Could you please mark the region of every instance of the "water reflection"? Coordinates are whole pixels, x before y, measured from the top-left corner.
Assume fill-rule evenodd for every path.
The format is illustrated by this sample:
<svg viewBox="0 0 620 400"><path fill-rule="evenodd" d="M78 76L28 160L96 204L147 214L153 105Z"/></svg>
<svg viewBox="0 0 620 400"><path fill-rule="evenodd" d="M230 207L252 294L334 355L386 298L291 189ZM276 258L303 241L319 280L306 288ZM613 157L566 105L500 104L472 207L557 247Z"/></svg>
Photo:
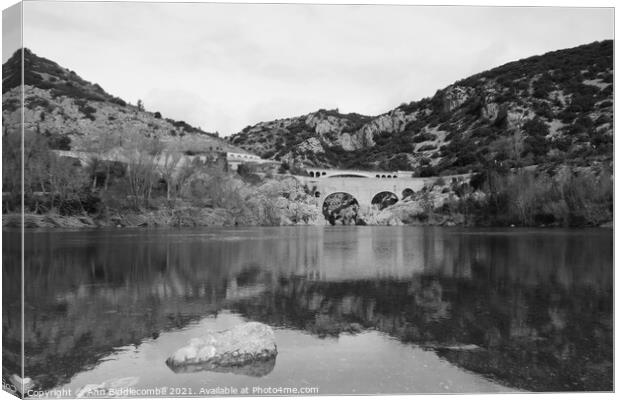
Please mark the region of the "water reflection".
<svg viewBox="0 0 620 400"><path fill-rule="evenodd" d="M612 289L612 233L604 230L578 231L531 230L491 231L403 227L344 227L324 228L276 228L155 231L31 232L26 234L25 372L44 389L66 384L75 374L95 367L120 348L138 345L165 332L185 327L190 322L228 310L271 325L296 329L324 338L373 329L405 342L431 349L450 363L515 388L530 390L612 390ZM18 372L20 331L19 286L19 234L5 231L3 247L3 322L4 374Z"/></svg>

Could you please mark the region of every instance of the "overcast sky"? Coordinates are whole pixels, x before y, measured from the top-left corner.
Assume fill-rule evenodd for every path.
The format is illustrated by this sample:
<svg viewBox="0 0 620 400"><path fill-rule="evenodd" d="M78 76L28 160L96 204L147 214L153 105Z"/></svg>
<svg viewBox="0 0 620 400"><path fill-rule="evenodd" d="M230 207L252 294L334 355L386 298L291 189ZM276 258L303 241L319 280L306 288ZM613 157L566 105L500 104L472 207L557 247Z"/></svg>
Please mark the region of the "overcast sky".
<svg viewBox="0 0 620 400"><path fill-rule="evenodd" d="M24 2L24 44L34 52L76 72L85 79L99 84L110 93L133 103L142 98L147 109L226 135L261 121L304 114L322 108L373 115L381 114L402 103L433 95L435 91L472 74L524 57L613 37L613 9L557 8L490 8L468 7L263 5L132 3L74 3ZM3 49L4 62L12 49Z"/></svg>

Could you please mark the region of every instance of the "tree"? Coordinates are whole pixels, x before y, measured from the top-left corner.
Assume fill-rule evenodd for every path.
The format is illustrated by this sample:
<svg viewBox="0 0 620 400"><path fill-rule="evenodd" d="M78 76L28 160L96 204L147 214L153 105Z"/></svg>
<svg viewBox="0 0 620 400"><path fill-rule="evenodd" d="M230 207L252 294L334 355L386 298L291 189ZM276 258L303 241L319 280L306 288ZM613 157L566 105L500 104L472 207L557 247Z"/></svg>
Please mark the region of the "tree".
<svg viewBox="0 0 620 400"><path fill-rule="evenodd" d="M71 214L74 210L72 204L76 205L82 213L84 210L81 204L79 194L85 183L84 175L82 170L73 165L73 161L69 158L61 157L53 153L49 153L47 172L48 170L47 182L49 186L50 198L50 209L57 207L62 214Z"/></svg>
<svg viewBox="0 0 620 400"><path fill-rule="evenodd" d="M521 167L521 155L523 151L524 144L524 140L522 131L520 127L519 127L512 130L512 134L510 137L510 151L511 157L516 163L517 167Z"/></svg>
<svg viewBox="0 0 620 400"><path fill-rule="evenodd" d="M23 137L23 164L22 160L22 139L19 131L4 131L3 138L3 190L10 193L9 200L4 203L5 211L12 211L15 205L20 204L22 191L26 205L30 203L31 211L40 212L40 198L49 198L49 207L62 209L67 203L72 202L81 208L79 198L80 192L85 184L84 176L80 168L76 167L73 159L61 157L50 150L47 138L33 131L25 130ZM24 175L23 186L21 180L22 166ZM72 212L69 206L68 212Z"/></svg>
<svg viewBox="0 0 620 400"><path fill-rule="evenodd" d="M89 135L84 144L85 151L92 153L88 165L88 169L91 175L90 176L93 181L93 185L92 190L96 189L96 174L101 166L105 167L104 191L107 191L110 179L112 162L116 161L112 151L117 147L123 147L121 132L112 131L110 132L102 132L97 134Z"/></svg>
<svg viewBox="0 0 620 400"><path fill-rule="evenodd" d="M418 201L423 210L424 219L429 220L433 219L434 202L431 196L431 189L426 187L422 190Z"/></svg>
<svg viewBox="0 0 620 400"><path fill-rule="evenodd" d="M97 175L102 164L102 160L96 155L92 155L86 162L85 169L89 177L92 181L91 190L94 191L96 190L97 182Z"/></svg>
<svg viewBox="0 0 620 400"><path fill-rule="evenodd" d="M13 211L14 207L21 205L21 193L23 189L21 176L22 164L21 134L19 130L11 130L5 125L2 137L2 162L3 172L2 191L10 193L7 199L3 195L3 209L7 212Z"/></svg>
<svg viewBox="0 0 620 400"><path fill-rule="evenodd" d="M37 189L44 190L42 185L44 178L44 172L46 168L47 157L49 156L49 148L48 143L42 136L30 131L24 131L23 147L24 147L23 161L24 175L24 192L27 193L37 188Z"/></svg>
<svg viewBox="0 0 620 400"><path fill-rule="evenodd" d="M142 101L142 100L139 99L137 102L137 107L139 111L143 111L145 110L144 105Z"/></svg>
<svg viewBox="0 0 620 400"><path fill-rule="evenodd" d="M156 138L148 138L141 136L130 138L123 150L123 155L127 163L127 170L126 177L130 193L134 207L140 209L141 200L145 207L148 207L149 202L153 186L158 176L157 165L157 160L163 149L163 144Z"/></svg>
<svg viewBox="0 0 620 400"><path fill-rule="evenodd" d="M278 169L278 173L281 174L286 174L290 169L288 162L284 161L282 161L279 168Z"/></svg>
<svg viewBox="0 0 620 400"><path fill-rule="evenodd" d="M200 160L196 159L191 162L185 162L180 165L174 179L174 185L171 185L172 193L173 198L182 197L187 195L189 185L191 181L195 175L200 169L205 167L200 163Z"/></svg>
<svg viewBox="0 0 620 400"><path fill-rule="evenodd" d="M166 198L169 203L174 202L179 191L177 177L180 177L179 165L182 158L182 153L177 149L173 147L168 149L159 156L157 166L159 172L166 183Z"/></svg>
<svg viewBox="0 0 620 400"><path fill-rule="evenodd" d="M524 115L520 115L514 120L508 124L508 141L504 149L506 152L515 163L517 167L521 167L521 157L523 152L524 142Z"/></svg>

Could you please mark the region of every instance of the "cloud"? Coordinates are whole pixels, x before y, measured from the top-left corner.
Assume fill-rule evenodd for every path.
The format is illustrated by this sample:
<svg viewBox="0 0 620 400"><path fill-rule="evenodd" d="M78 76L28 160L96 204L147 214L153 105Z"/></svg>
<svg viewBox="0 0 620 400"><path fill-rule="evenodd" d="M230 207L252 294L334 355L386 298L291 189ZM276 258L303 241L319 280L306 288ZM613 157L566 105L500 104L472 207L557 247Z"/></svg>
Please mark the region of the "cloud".
<svg viewBox="0 0 620 400"><path fill-rule="evenodd" d="M320 108L339 107L341 111L377 115L402 103L433 95L435 91L457 80L512 60L613 37L613 9L563 8L435 7L390 6L173 3L135 3L25 2L25 44L35 52L79 73L84 78L98 83L108 91L132 102L143 99L147 108L210 130L230 134L256 122L307 113Z"/></svg>

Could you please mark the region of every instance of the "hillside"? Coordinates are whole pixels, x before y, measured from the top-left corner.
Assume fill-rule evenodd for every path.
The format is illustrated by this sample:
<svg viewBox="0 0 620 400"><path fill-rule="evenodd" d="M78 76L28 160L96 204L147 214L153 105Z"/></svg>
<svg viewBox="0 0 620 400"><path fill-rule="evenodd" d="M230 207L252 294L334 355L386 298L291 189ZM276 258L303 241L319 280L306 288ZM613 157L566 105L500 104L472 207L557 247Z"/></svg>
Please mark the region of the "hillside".
<svg viewBox="0 0 620 400"><path fill-rule="evenodd" d="M143 107L132 105L108 93L97 84L86 81L74 72L62 67L53 61L38 56L24 48L24 63L25 129L34 131L47 137L51 148L62 150L88 150L93 148L93 143L108 142L112 146L121 147L124 139L128 139L133 136L143 136L160 139L164 144L173 145L182 151L194 154L215 151L230 151L245 152L213 134L192 126L184 122L162 117L160 113L145 111ZM18 129L21 117L20 113L21 95L20 91L21 51L17 51L3 66L3 124L7 130Z"/></svg>
<svg viewBox="0 0 620 400"><path fill-rule="evenodd" d="M548 167L560 165L582 166L611 161L613 154L613 41L608 40L523 59L469 77L440 90L432 97L401 105L386 113L375 117L340 113L336 110L321 110L307 115L255 124L232 136L229 142L263 157L311 166L364 169L411 170L422 176L479 171L490 165L507 167L537 165Z"/></svg>

